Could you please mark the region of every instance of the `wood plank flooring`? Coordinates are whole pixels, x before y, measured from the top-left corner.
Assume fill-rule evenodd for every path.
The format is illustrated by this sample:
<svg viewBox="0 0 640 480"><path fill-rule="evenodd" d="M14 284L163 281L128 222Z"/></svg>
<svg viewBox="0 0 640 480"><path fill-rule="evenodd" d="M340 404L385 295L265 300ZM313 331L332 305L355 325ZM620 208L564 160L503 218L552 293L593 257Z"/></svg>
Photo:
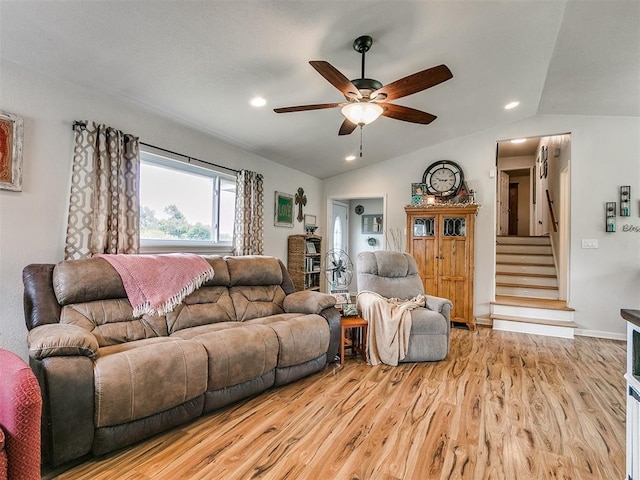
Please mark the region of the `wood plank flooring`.
<svg viewBox="0 0 640 480"><path fill-rule="evenodd" d="M625 472L625 342L582 337L571 340L498 331L480 327L473 331L453 328L450 353L445 361L434 363L402 364L398 367L369 366L360 359L348 359L343 367L331 366L320 373L214 413L112 455L91 460L53 478L105 480L187 479L230 480L261 479L277 480L308 479L318 480L533 479L623 479Z"/></svg>

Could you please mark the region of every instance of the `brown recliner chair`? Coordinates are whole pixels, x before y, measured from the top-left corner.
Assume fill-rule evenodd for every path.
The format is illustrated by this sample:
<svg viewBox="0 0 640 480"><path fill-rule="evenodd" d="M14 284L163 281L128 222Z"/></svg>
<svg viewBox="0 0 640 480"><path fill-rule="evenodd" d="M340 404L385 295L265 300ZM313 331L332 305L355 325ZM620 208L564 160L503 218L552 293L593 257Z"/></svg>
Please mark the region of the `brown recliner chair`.
<svg viewBox="0 0 640 480"><path fill-rule="evenodd" d="M9 351L0 349L0 480L23 480L40 479L41 441L41 419L42 401L40 387L34 374L28 365L17 355Z"/></svg>
<svg viewBox="0 0 640 480"><path fill-rule="evenodd" d="M397 298L403 300L411 299L421 294L425 294L423 284L418 272L418 266L411 254L391 251L368 251L359 253L357 260L357 277L359 293L366 291L374 292L385 298ZM440 297L426 295L426 306L411 310L411 326L407 354L400 362L412 362L435 361L443 360L447 356L449 349L451 301Z"/></svg>

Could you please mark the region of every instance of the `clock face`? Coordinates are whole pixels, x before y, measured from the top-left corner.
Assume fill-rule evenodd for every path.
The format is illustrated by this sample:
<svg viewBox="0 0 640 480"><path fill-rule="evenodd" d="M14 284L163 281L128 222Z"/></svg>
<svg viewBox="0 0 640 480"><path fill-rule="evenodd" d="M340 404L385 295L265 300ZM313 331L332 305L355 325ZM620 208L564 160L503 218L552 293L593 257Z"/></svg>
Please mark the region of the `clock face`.
<svg viewBox="0 0 640 480"><path fill-rule="evenodd" d="M430 165L424 173L423 178L423 182L426 186L428 194L443 197L451 197L457 193L463 181L463 173L461 167L454 162L447 160L441 160Z"/></svg>

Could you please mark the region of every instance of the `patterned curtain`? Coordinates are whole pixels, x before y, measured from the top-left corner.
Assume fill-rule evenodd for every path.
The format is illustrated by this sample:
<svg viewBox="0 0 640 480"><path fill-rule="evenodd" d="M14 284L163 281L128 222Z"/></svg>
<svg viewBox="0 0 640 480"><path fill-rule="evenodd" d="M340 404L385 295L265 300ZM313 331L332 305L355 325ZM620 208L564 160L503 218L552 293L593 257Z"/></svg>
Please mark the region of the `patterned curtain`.
<svg viewBox="0 0 640 480"><path fill-rule="evenodd" d="M233 245L233 255L263 255L263 214L264 206L263 183L263 176L254 172L243 170L237 173L236 182L236 200Z"/></svg>
<svg viewBox="0 0 640 480"><path fill-rule="evenodd" d="M139 142L138 138L107 126L88 122L74 122L75 140L69 210L65 251L65 259L74 259L85 258L97 253L138 253L139 247Z"/></svg>

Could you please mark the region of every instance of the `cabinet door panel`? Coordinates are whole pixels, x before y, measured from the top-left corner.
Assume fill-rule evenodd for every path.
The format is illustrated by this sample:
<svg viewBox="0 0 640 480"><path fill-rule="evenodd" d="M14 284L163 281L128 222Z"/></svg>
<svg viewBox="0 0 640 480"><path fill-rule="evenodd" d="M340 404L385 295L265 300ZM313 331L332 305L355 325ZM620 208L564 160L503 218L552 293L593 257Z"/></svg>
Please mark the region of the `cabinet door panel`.
<svg viewBox="0 0 640 480"><path fill-rule="evenodd" d="M422 280L425 291L433 295L437 295L437 259L435 258L437 254L435 237L422 237L420 238L414 238L412 242L412 254L418 266L419 274Z"/></svg>
<svg viewBox="0 0 640 480"><path fill-rule="evenodd" d="M466 239L458 237L446 237L440 239L440 251L439 274L445 276L463 279L467 277L469 272L468 259L466 252Z"/></svg>
<svg viewBox="0 0 640 480"><path fill-rule="evenodd" d="M469 307L467 299L467 283L466 279L461 279L453 277L446 277L444 276L439 278L439 296L452 300L453 306L450 317L452 321L463 322L469 322Z"/></svg>

